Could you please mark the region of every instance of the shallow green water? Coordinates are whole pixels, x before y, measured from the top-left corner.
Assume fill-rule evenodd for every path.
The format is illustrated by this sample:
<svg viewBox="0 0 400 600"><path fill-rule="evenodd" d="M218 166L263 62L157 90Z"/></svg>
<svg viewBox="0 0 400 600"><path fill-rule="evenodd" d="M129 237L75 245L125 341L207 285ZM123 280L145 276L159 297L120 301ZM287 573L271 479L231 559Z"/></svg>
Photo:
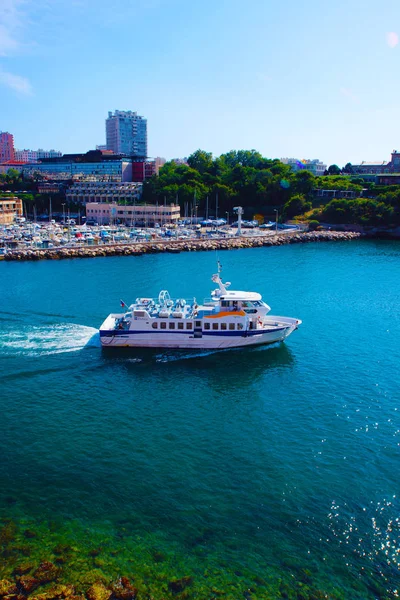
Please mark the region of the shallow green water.
<svg viewBox="0 0 400 600"><path fill-rule="evenodd" d="M155 295L166 287L174 297L209 296L216 257L212 252L31 263L0 263L0 411L0 518L13 520L3 537L0 579L22 561L54 560L62 554L62 578L84 589L90 581L103 578L107 581L120 575L134 576L142 597L165 598L176 597L167 586L172 579L190 575L193 579L181 598L319 598L364 598L393 597L400 588L399 564L400 318L400 245L396 242L348 242L220 252L224 278L232 281L232 288L260 291L274 313L303 319L303 325L281 346L200 354L138 351L101 352L96 330L107 313L118 310L120 297L128 303L139 295Z"/></svg>

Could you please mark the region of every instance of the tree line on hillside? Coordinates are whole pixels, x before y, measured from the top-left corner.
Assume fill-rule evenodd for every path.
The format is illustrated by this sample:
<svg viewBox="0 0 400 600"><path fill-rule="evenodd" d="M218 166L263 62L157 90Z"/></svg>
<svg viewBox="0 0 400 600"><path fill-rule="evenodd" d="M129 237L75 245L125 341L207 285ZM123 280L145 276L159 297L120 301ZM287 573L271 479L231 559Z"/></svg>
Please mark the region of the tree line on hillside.
<svg viewBox="0 0 400 600"><path fill-rule="evenodd" d="M315 189L351 190L360 195L363 185L361 180L354 181L348 176L334 175L327 177L316 177L306 169L293 172L289 165L283 164L279 159L267 159L255 150L232 151L215 158L208 152L197 150L187 160L188 165L168 162L160 169L159 175L145 181L143 191L143 199L149 203L178 202L183 214L197 213L204 216L208 204L210 215L224 217L227 212L231 213L233 207L239 205L244 208L246 219L257 213L269 215L276 209L282 212L284 207L295 196L300 195L307 202L312 201Z"/></svg>
<svg viewBox="0 0 400 600"><path fill-rule="evenodd" d="M171 160L161 168L158 175L144 181L142 203L179 203L182 216L205 215L207 207L209 217L224 217L228 214L233 217L233 206L243 206L245 218L252 218L257 214L270 218L274 216L274 210L278 210L280 220L297 218L335 224L400 225L400 186L380 186L364 181L360 176L352 175L350 162L342 170L336 165L331 165L324 176L317 177L305 168L295 172L287 165L276 159L267 159L255 150L231 151L218 157L213 157L212 153L198 150L189 156L187 164L177 164ZM0 174L0 188L21 189L21 183L28 193L19 195L24 200L27 211L32 214L33 205L38 213L49 210L49 196L35 193L36 186L34 181L24 177L17 170L9 169L6 174ZM352 191L356 197L350 199L344 198L324 199L315 197L315 189ZM65 198L62 194L52 195L53 211L60 211ZM81 208L70 204L72 210Z"/></svg>

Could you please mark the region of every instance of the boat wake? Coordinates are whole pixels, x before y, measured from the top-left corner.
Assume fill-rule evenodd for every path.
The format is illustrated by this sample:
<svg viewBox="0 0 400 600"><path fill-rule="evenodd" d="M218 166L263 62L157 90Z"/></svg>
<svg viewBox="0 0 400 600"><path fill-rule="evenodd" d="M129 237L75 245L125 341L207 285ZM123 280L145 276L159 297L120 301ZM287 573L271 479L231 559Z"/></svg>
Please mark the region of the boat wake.
<svg viewBox="0 0 400 600"><path fill-rule="evenodd" d="M86 347L100 347L100 341L98 332L95 328L68 323L61 323L47 326L28 326L24 328L3 333L0 344L0 352L4 355L14 355L39 356L57 354L82 350Z"/></svg>

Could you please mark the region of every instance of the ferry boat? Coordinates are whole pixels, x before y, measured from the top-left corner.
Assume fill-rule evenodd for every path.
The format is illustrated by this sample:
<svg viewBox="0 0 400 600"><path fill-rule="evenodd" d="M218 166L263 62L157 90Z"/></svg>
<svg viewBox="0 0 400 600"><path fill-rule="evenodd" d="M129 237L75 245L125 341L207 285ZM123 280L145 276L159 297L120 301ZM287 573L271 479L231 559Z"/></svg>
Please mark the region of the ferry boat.
<svg viewBox="0 0 400 600"><path fill-rule="evenodd" d="M283 342L302 323L299 319L269 315L270 308L262 299L260 293L228 290L231 284L222 282L220 265L218 263L218 273L212 276L212 280L218 287L211 292L211 298L204 300L203 304L198 304L195 298L189 301L182 299L171 299L168 291L162 290L157 298L141 297L128 307L122 300L120 305L125 308L125 312L110 314L99 328L102 347L130 347L192 349L221 349Z"/></svg>

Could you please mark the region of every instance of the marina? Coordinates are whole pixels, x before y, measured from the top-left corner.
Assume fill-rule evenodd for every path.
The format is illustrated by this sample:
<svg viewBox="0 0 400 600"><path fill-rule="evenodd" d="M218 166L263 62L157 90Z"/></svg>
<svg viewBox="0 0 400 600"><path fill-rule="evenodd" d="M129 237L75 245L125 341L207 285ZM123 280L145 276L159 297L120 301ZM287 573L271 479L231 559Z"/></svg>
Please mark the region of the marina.
<svg viewBox="0 0 400 600"><path fill-rule="evenodd" d="M0 260L13 261L21 261L51 260L67 258L90 258L122 255L127 256L140 256L144 254L171 253L198 251L223 250L275 246L313 242L354 240L362 237L362 233L351 231L326 231L308 232L287 230L278 232L259 232L255 235L231 236L216 234L200 236L192 232L192 236L186 236L180 239L175 237L157 238L150 235L142 235L133 240L125 238L121 242L106 238L95 244L85 242L84 238L80 238L77 242L56 245L52 242L44 249L41 241L39 247L22 243L19 237L8 236L0 250Z"/></svg>

